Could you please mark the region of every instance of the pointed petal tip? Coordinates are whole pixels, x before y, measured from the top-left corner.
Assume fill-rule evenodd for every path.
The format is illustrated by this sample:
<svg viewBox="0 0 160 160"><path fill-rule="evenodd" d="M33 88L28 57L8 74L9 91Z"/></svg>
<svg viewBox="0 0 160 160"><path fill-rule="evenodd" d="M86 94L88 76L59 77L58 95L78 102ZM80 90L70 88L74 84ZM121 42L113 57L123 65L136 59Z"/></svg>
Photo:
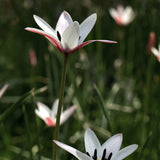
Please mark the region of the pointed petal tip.
<svg viewBox="0 0 160 160"><path fill-rule="evenodd" d="M97 13L93 13L93 15L97 20Z"/></svg>
<svg viewBox="0 0 160 160"><path fill-rule="evenodd" d="M66 17L71 17L69 13L65 10L60 14L63 15L65 16L63 17L68 16Z"/></svg>
<svg viewBox="0 0 160 160"><path fill-rule="evenodd" d="M40 17L34 14L33 13L33 17L36 22L38 19L42 19Z"/></svg>
<svg viewBox="0 0 160 160"><path fill-rule="evenodd" d="M34 14L33 13L33 18L36 18L38 16Z"/></svg>
<svg viewBox="0 0 160 160"><path fill-rule="evenodd" d="M66 14L70 14L65 10L61 13Z"/></svg>
<svg viewBox="0 0 160 160"><path fill-rule="evenodd" d="M97 13L94 13L89 16L92 16L96 21L97 17Z"/></svg>
<svg viewBox="0 0 160 160"><path fill-rule="evenodd" d="M30 31L34 28L28 27L27 27L23 29L26 29L24 30Z"/></svg>
<svg viewBox="0 0 160 160"><path fill-rule="evenodd" d="M51 140L56 144L59 142L56 140Z"/></svg>
<svg viewBox="0 0 160 160"><path fill-rule="evenodd" d="M133 144L134 149L135 151L138 147L138 144Z"/></svg>
<svg viewBox="0 0 160 160"><path fill-rule="evenodd" d="M123 138L123 134L121 133L117 133L119 134L114 135L120 138L122 142Z"/></svg>
<svg viewBox="0 0 160 160"><path fill-rule="evenodd" d="M79 22L77 21L75 21L73 22L74 26L77 25L75 26L79 26Z"/></svg>

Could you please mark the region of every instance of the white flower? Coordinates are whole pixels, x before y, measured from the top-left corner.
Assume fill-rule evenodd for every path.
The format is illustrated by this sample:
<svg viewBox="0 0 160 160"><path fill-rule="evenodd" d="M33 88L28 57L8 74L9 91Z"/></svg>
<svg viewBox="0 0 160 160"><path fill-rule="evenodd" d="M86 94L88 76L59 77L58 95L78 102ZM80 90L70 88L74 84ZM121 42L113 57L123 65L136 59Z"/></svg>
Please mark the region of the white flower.
<svg viewBox="0 0 160 160"><path fill-rule="evenodd" d="M58 106L58 100L56 100L53 105L51 110L50 108L49 108L44 104L40 102L37 102L38 109L35 109L35 113L47 124L47 126L51 127L55 127L56 123L56 118ZM62 112L61 114L60 121L60 125L64 123L73 113L76 108L76 106L75 105Z"/></svg>
<svg viewBox="0 0 160 160"><path fill-rule="evenodd" d="M108 139L102 146L94 132L90 129L88 128L85 133L84 139L85 145L86 154L83 153L76 149L72 147L55 140L54 141L58 146L69 152L74 155L74 156L80 160L121 160L128 156L129 155L137 149L138 145L134 144L124 148L120 150L121 145L122 141L122 134L117 134Z"/></svg>
<svg viewBox="0 0 160 160"><path fill-rule="evenodd" d="M0 90L0 99L6 91L8 87L8 84L5 84Z"/></svg>
<svg viewBox="0 0 160 160"><path fill-rule="evenodd" d="M111 8L109 11L111 15L118 25L125 26L127 25L134 20L135 16L136 16L133 10L130 6L128 6L124 9L125 8L121 5L119 5L118 4L117 9Z"/></svg>
<svg viewBox="0 0 160 160"><path fill-rule="evenodd" d="M152 53L156 56L158 61L160 62L160 45L159 43L158 50L154 47L151 48Z"/></svg>
<svg viewBox="0 0 160 160"><path fill-rule="evenodd" d="M46 22L38 16L34 15L34 18L36 22L38 25L42 30L41 30L34 28L27 27L26 30L40 34L44 36L49 39L54 46L61 52L68 55L74 52L79 49L88 44L96 41L108 43L116 43L115 41L103 40L92 40L84 42L83 42L92 29L95 24L97 17L96 13L91 15L87 18L80 24L76 21L73 21L71 17L68 12L64 11L63 11L60 16L57 23L55 30Z"/></svg>

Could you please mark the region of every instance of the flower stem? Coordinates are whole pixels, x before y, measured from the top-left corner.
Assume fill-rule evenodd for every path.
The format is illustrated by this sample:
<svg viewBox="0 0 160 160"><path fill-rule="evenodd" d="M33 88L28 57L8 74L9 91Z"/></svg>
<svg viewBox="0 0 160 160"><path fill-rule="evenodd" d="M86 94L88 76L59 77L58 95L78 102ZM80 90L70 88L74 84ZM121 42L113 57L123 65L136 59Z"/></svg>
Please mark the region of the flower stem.
<svg viewBox="0 0 160 160"><path fill-rule="evenodd" d="M61 81L60 88L59 99L58 108L56 120L56 125L54 135L54 140L57 140L58 139L60 124L60 119L62 106L63 102L64 94L65 83L66 77L67 64L67 60L68 56L65 54L64 53L64 58L63 67ZM56 144L53 144L53 160L56 160L56 153L57 149Z"/></svg>

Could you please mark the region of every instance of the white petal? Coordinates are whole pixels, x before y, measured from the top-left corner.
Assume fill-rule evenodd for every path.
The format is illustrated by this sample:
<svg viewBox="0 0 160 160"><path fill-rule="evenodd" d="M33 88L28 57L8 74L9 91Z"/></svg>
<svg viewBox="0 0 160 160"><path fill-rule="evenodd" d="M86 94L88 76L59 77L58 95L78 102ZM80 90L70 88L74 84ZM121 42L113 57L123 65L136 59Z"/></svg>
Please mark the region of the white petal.
<svg viewBox="0 0 160 160"><path fill-rule="evenodd" d="M133 22L134 17L135 19L135 14L132 9L131 7L127 6L124 12L122 18L125 25L126 23L126 25L130 23L132 20Z"/></svg>
<svg viewBox="0 0 160 160"><path fill-rule="evenodd" d="M156 56L159 56L160 54L158 50L156 48L152 47L151 49L152 53Z"/></svg>
<svg viewBox="0 0 160 160"><path fill-rule="evenodd" d="M73 106L63 112L61 115L60 122L60 124L62 124L72 115L76 108L76 106Z"/></svg>
<svg viewBox="0 0 160 160"><path fill-rule="evenodd" d="M78 156L80 160L94 160L92 158L87 155L83 153L78 151L77 153L77 157Z"/></svg>
<svg viewBox="0 0 160 160"><path fill-rule="evenodd" d="M62 47L67 50L70 50L76 47L78 43L79 37L79 26L78 22L73 22L75 23L70 24L67 29L63 32L61 42Z"/></svg>
<svg viewBox="0 0 160 160"><path fill-rule="evenodd" d="M111 159L112 160L122 160L123 159L135 151L138 147L138 145L136 144L132 144L134 145L131 145L120 150L117 155L113 156Z"/></svg>
<svg viewBox="0 0 160 160"><path fill-rule="evenodd" d="M97 137L93 131L91 129L87 128L85 132L84 141L85 141L85 145L86 153L87 151L90 155L91 156L95 155L94 154L94 150L97 149L98 150L101 146L99 141Z"/></svg>
<svg viewBox="0 0 160 160"><path fill-rule="evenodd" d="M58 141L54 140L53 141L53 142L63 149L70 153L80 160L92 160L88 157L87 159L87 155L86 155L78 150L72 147ZM80 159L83 158L85 159Z"/></svg>
<svg viewBox="0 0 160 160"><path fill-rule="evenodd" d="M5 84L0 91L0 98L1 98L7 89L8 88L8 84Z"/></svg>
<svg viewBox="0 0 160 160"><path fill-rule="evenodd" d="M83 21L80 25L80 32L79 36L80 36L79 44L83 42L92 29L95 24L97 17L97 15L95 14L93 14L91 15Z"/></svg>
<svg viewBox="0 0 160 160"><path fill-rule="evenodd" d="M33 16L35 20L39 27L45 31L46 32L56 37L57 37L54 30L48 23L38 16L36 15Z"/></svg>
<svg viewBox="0 0 160 160"><path fill-rule="evenodd" d="M44 104L40 102L37 102L38 109L35 109L35 113L41 118L44 120L48 117L50 117L51 110Z"/></svg>
<svg viewBox="0 0 160 160"><path fill-rule="evenodd" d="M73 21L69 13L65 11L63 11L60 16L57 23L55 31L56 31L57 34L57 30L60 34L61 35L62 35L66 28L72 23L73 23Z"/></svg>
<svg viewBox="0 0 160 160"><path fill-rule="evenodd" d="M112 7L109 11L110 15L115 19L118 15L117 10L116 10L113 8Z"/></svg>
<svg viewBox="0 0 160 160"><path fill-rule="evenodd" d="M57 99L56 99L52 106L52 111L51 116L52 118L56 117L57 113L59 100Z"/></svg>
<svg viewBox="0 0 160 160"><path fill-rule="evenodd" d="M102 154L104 149L106 149L107 153L106 156L108 157L111 152L113 155L117 153L119 150L121 146L123 137L122 134L117 134L113 136L106 141L102 146L101 151L101 156Z"/></svg>
<svg viewBox="0 0 160 160"><path fill-rule="evenodd" d="M160 52L160 45L159 43L158 48L159 54Z"/></svg>

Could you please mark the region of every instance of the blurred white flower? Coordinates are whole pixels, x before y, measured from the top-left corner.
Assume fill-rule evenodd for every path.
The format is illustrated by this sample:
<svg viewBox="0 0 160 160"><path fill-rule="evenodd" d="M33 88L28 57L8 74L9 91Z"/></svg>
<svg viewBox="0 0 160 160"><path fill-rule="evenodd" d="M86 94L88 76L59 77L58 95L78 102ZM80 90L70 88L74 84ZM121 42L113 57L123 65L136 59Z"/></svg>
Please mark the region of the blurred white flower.
<svg viewBox="0 0 160 160"><path fill-rule="evenodd" d="M83 42L86 38L92 29L95 24L97 17L97 16L95 13L86 18L80 25L77 21L73 21L69 13L65 11L63 11L60 16L57 23L55 30L46 22L41 18L35 15L34 16L35 21L42 30L41 30L34 28L27 27L26 30L40 34L44 36L51 41L51 42L61 53L66 54L68 55L85 46L88 44L89 44L96 41L107 43L116 43L115 41L103 40L91 40L84 42Z"/></svg>
<svg viewBox="0 0 160 160"><path fill-rule="evenodd" d="M51 127L55 127L56 123L56 118L58 106L58 99L53 103L52 108L51 110L48 106L47 106L44 104L40 102L37 102L37 105L38 109L35 109L35 113L45 122L47 126ZM60 125L62 124L72 115L76 108L75 104L74 106L71 107L64 111L64 112L62 111L60 119Z"/></svg>
<svg viewBox="0 0 160 160"><path fill-rule="evenodd" d="M54 141L57 145L70 153L80 160L121 160L128 156L129 155L137 149L138 145L136 144L131 145L124 148L120 150L120 149L122 142L122 134L117 134L108 139L102 146L94 132L90 129L88 128L85 133L84 139L85 145L86 154L85 154L78 150L72 147L55 140Z"/></svg>
<svg viewBox="0 0 160 160"><path fill-rule="evenodd" d="M155 47L152 47L151 49L152 53L156 56L158 61L160 62L160 43L157 50Z"/></svg>
<svg viewBox="0 0 160 160"><path fill-rule="evenodd" d="M5 84L0 90L0 99L6 91L8 87L8 84Z"/></svg>
<svg viewBox="0 0 160 160"><path fill-rule="evenodd" d="M109 11L110 15L111 15L118 25L122 26L126 26L127 25L133 21L136 15L132 8L129 6L128 5L125 9L122 5L118 5L117 8L118 9L111 8Z"/></svg>

